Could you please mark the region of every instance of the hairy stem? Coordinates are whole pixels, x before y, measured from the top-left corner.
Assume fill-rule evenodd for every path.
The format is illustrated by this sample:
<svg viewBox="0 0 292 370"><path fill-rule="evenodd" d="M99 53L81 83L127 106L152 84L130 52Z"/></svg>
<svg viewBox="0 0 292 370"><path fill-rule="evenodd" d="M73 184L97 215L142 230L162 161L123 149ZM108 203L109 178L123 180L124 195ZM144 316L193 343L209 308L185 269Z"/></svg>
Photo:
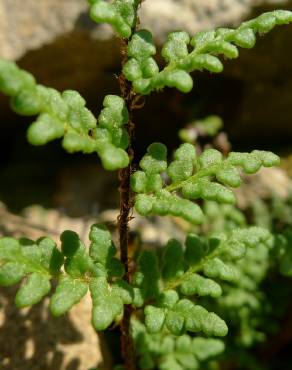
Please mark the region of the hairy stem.
<svg viewBox="0 0 292 370"><path fill-rule="evenodd" d="M127 81L125 80L123 74L120 77L120 84L122 95L126 102L129 113L129 121L127 127L131 143L128 149L128 153L130 158L130 163L127 168L120 170L119 174L120 186L119 190L120 192L120 213L118 219L118 226L120 247L121 261L125 268L126 274L125 278L127 282L130 282L129 260L128 250L129 238L129 222L131 218L132 204L131 198L130 179L132 172L132 162L134 154L131 144L132 144L134 133L134 124L132 119L133 113L133 100L131 87ZM132 310L131 306L129 305L125 307L123 319L121 323L121 337L122 353L126 370L135 370L135 359L134 348L130 330L130 321Z"/></svg>
<svg viewBox="0 0 292 370"><path fill-rule="evenodd" d="M130 178L133 171L132 163L134 158L134 152L132 146L134 137L135 129L133 118L133 110L139 108L138 102L139 98L134 92L132 88L132 85L125 77L122 73L119 77L119 82L121 94L126 103L129 114L129 120L127 126L130 142L128 150L130 162L128 167L119 171L119 177L120 185L119 189L120 195L120 213L118 217L118 225L121 261L125 268L126 273L125 280L129 283L131 280L129 265L129 222L131 219L132 208L133 206L131 189L130 184ZM130 330L130 322L132 313L132 309L131 305L125 305L124 315L121 324L121 341L122 353L124 364L126 370L136 370L136 362L133 339ZM128 40L121 40L122 66L127 62L127 52ZM139 22L137 13L140 1L136 0L136 17L133 32L135 31Z"/></svg>

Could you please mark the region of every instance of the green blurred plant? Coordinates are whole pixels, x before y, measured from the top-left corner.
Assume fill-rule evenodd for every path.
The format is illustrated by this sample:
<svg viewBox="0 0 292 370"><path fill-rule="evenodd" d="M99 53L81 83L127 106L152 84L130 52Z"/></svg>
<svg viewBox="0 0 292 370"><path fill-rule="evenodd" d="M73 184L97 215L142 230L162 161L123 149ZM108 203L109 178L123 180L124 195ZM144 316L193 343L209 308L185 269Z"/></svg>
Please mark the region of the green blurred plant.
<svg viewBox="0 0 292 370"><path fill-rule="evenodd" d="M217 135L219 131L223 128L223 122L221 118L217 116L209 116L203 119L196 120L187 125L187 127L179 131L179 136L182 141L194 144L196 144L201 135L203 138L204 136L213 137Z"/></svg>
<svg viewBox="0 0 292 370"><path fill-rule="evenodd" d="M186 236L185 245L172 238L163 250L141 250L130 262L128 251L128 226L133 205L141 216L176 216L194 225L202 223L205 216L198 199L226 205L234 204L235 198L231 189L241 185L241 173L253 174L261 168L277 165L280 159L271 152L231 153L225 158L218 150L209 149L198 155L193 144L184 143L175 151L173 160L168 160L167 147L160 143L151 144L140 162L140 169L135 172L132 164L135 157L131 146L135 128L133 115L141 96L168 87L174 87L185 93L193 88L192 72L205 69L216 74L223 70L222 58L234 59L238 57L238 47L251 48L256 44L256 34L264 35L276 26L292 22L292 13L288 11L273 11L246 22L236 29L221 28L215 31L200 32L191 37L185 32L172 32L161 50L166 64L161 71L154 58L156 50L150 31L138 29L138 11L141 0L115 0L111 2L100 0L90 0L90 14L93 21L111 24L121 40L122 70L120 77L121 96L105 96L103 109L97 119L85 106L85 101L77 92L69 90L60 93L54 89L38 85L32 75L20 69L12 62L0 60L0 90L11 98L11 108L19 114L38 117L28 130L28 141L34 145L43 145L54 139L62 139L62 146L69 152L98 153L105 170L119 170L121 207L118 220L119 238L119 253L108 230L102 225L93 225L89 236L91 243L88 250L74 231L65 231L61 236L61 250L50 239L45 238L35 241L0 238L0 283L6 287L23 281L16 295L16 306L25 307L37 303L50 292L54 280L56 285L50 301L51 313L56 316L64 314L90 290L92 301L92 323L98 332L120 323L123 366L127 370L134 370L138 363L143 370L156 368L174 370L198 368L200 362L212 367L208 360L224 351L224 345L219 339L207 338L213 336L224 337L228 331L227 323L214 312L209 311L207 298L223 307L231 302L233 289L244 295L242 284L252 284L245 274L246 266L238 261L253 252L256 259L265 262L265 246L269 245L270 233L261 227L239 228L202 237L192 233ZM225 284L235 285L226 297L222 296ZM202 336L193 338L191 333L198 333ZM135 268L129 268L134 262Z"/></svg>

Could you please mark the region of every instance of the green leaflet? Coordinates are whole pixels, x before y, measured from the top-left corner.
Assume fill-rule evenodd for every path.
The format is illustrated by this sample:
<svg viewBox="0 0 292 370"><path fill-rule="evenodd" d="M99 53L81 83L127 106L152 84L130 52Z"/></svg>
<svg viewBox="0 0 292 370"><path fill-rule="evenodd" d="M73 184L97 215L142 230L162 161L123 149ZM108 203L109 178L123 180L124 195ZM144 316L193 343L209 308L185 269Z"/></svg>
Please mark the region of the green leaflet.
<svg viewBox="0 0 292 370"><path fill-rule="evenodd" d="M33 145L43 145L47 143L52 140L61 138L64 134L64 126L63 122L59 120L46 113L40 115L37 119L29 128L27 133L28 141Z"/></svg>
<svg viewBox="0 0 292 370"><path fill-rule="evenodd" d="M157 256L154 252L146 251L142 251L138 259L138 270L135 274L133 278L133 284L138 288L138 292L136 289L136 295L134 301L134 305L139 306L143 305L144 302L149 299L152 299L158 296L160 291L159 274L159 268Z"/></svg>
<svg viewBox="0 0 292 370"><path fill-rule="evenodd" d="M133 289L126 281L122 280L116 280L114 284L112 284L111 291L112 289L112 294L119 296L123 303L124 304L128 305L132 303L134 297L134 293Z"/></svg>
<svg viewBox="0 0 292 370"><path fill-rule="evenodd" d="M196 337L198 338L193 338L192 343L193 350L198 359L202 361L221 353L224 351L224 344L222 341L214 339L210 339L202 338Z"/></svg>
<svg viewBox="0 0 292 370"><path fill-rule="evenodd" d="M138 195L136 198L135 208L137 212L143 216L156 215L164 216L169 215L180 217L191 223L198 224L202 223L203 219L203 214L199 206L186 199L183 199L164 190L154 195Z"/></svg>
<svg viewBox="0 0 292 370"><path fill-rule="evenodd" d="M177 278L183 274L185 269L184 256L183 250L181 244L176 240L172 238L167 244L164 250L162 276L165 281Z"/></svg>
<svg viewBox="0 0 292 370"><path fill-rule="evenodd" d="M262 167L270 167L279 164L279 157L270 152L256 150L249 153L237 153L231 152L226 158L216 149L206 149L200 156L196 155L195 147L188 143L182 144L174 153L174 160L167 165L167 150L164 144L154 143L148 147L146 155L140 161L140 169L131 176L131 186L133 191L137 193L135 204L136 211L143 216L158 215L163 216L170 215L182 218L193 224L201 224L204 220L204 216L200 207L191 200L202 199L230 205L235 204L235 197L230 187L238 187L241 183L241 171L251 175L256 172ZM169 178L168 185L164 184L166 173Z"/></svg>
<svg viewBox="0 0 292 370"><path fill-rule="evenodd" d="M88 2L91 4L90 15L93 20L98 23L107 23L111 24L120 37L127 38L131 37L132 30L133 25L134 27L136 5L137 1L133 0L115 0L111 3L107 3L107 2L103 0L99 0L91 1Z"/></svg>
<svg viewBox="0 0 292 370"><path fill-rule="evenodd" d="M199 167L203 169L212 166L220 165L222 162L223 161L223 157L222 153L215 149L207 149L200 155L199 160Z"/></svg>
<svg viewBox="0 0 292 370"><path fill-rule="evenodd" d="M18 69L15 63L8 62L1 59L0 64L0 90L5 94L9 96L15 96L25 89L35 89L35 78L29 73L25 71Z"/></svg>
<svg viewBox="0 0 292 370"><path fill-rule="evenodd" d="M182 370L186 368L183 360L187 361L190 366L192 366L191 369L198 369L198 365L193 355L192 355L186 356L186 353L181 356L177 355L178 356L169 355L168 357L164 358L160 366L160 370L168 370L166 369L175 370ZM190 356L191 356L191 362L190 360ZM180 358L175 358L178 357Z"/></svg>
<svg viewBox="0 0 292 370"><path fill-rule="evenodd" d="M239 278L238 277L235 270L230 266L224 263L221 259L217 258L216 258L207 262L204 267L204 273L207 277L214 278L219 278L223 280L230 281L230 282L235 281Z"/></svg>
<svg viewBox="0 0 292 370"><path fill-rule="evenodd" d="M49 275L48 271L52 261L53 261L55 253L58 254L55 244L51 240L52 246L52 253L48 253L41 248L40 249L39 242L41 245L41 240L36 243L29 240L20 240L20 241L7 237L3 237L5 238L0 238L0 262L3 268L8 264L16 264L21 266L19 271L23 271L23 275L30 273L38 273L44 275ZM58 274L61 266L59 263L59 266L55 266Z"/></svg>
<svg viewBox="0 0 292 370"><path fill-rule="evenodd" d="M43 297L47 295L50 292L51 288L50 280L50 276L44 276L40 274L34 273L28 276L27 282L17 291L15 300L16 304L19 308L33 305L41 301Z"/></svg>
<svg viewBox="0 0 292 370"><path fill-rule="evenodd" d="M208 296L208 295L214 298L215 298L219 297L222 293L222 291L221 286L212 280L211 279L207 279L199 275L194 273L181 284L181 293L188 296L195 295L204 296Z"/></svg>
<svg viewBox="0 0 292 370"><path fill-rule="evenodd" d="M136 171L131 177L131 186L134 191L138 193L148 193L157 192L161 190L163 185L162 179L160 175L161 174L155 173L157 174L146 174L145 172L141 171Z"/></svg>
<svg viewBox="0 0 292 370"><path fill-rule="evenodd" d="M94 261L99 262L103 264L106 264L108 260L114 257L116 253L116 248L112 241L111 235L108 229L104 225L100 224L96 224L91 226L89 237L91 242L89 253L91 257Z"/></svg>
<svg viewBox="0 0 292 370"><path fill-rule="evenodd" d="M0 239L0 260L4 262L8 262L13 260L15 256L21 254L21 246L18 240L9 237L5 237Z"/></svg>
<svg viewBox="0 0 292 370"><path fill-rule="evenodd" d="M152 306L146 306L145 311L145 324L149 333L157 333L161 332L165 321L165 310L161 308Z"/></svg>
<svg viewBox="0 0 292 370"><path fill-rule="evenodd" d="M253 174L257 172L261 167L272 167L279 164L280 161L278 156L270 152L255 150L250 153L237 153L231 152L228 157L228 161L231 165L241 167L243 171L247 174Z"/></svg>
<svg viewBox="0 0 292 370"><path fill-rule="evenodd" d="M88 290L88 283L72 278L69 276L62 279L59 283L54 294L51 299L50 306L51 311L54 316L58 316L62 315L68 311L84 297Z"/></svg>
<svg viewBox="0 0 292 370"><path fill-rule="evenodd" d="M16 303L18 307L26 307L37 303L46 295L50 292L51 288L50 281L52 272L58 275L63 261L56 247L54 242L47 238L46 240L40 240L36 243L29 240L17 240L10 238L0 238L0 285L8 286L16 284L27 275L27 280L21 286L16 295ZM47 242L48 249L43 248Z"/></svg>
<svg viewBox="0 0 292 370"><path fill-rule="evenodd" d="M209 336L215 335L216 336L225 336L228 330L225 322L214 313L210 313L202 307L193 303L186 299L182 299L173 305L173 307L158 308L151 306L146 306L145 311L145 324L149 333L155 333L161 331L162 327L164 326L174 335L180 336L187 331L194 332L203 332Z"/></svg>
<svg viewBox="0 0 292 370"><path fill-rule="evenodd" d="M186 299L182 299L173 304L172 307L168 306L160 307L146 306L145 311L145 324L149 333L156 333L161 331L164 326L174 335L179 336L187 331L194 332L203 332L207 335L224 336L227 334L227 327L224 321L215 314L209 312L201 306L197 305Z"/></svg>
<svg viewBox="0 0 292 370"><path fill-rule="evenodd" d="M0 267L0 285L5 286L9 286L13 285L17 283L24 277L26 273L26 269L25 266L21 265L22 264L11 262L9 262Z"/></svg>
<svg viewBox="0 0 292 370"><path fill-rule="evenodd" d="M11 102L11 108L17 113L25 116L29 116L36 115L41 111L42 105L41 99L39 97L36 88L32 87L33 88L29 88L21 90L18 94L12 97Z"/></svg>
<svg viewBox="0 0 292 370"><path fill-rule="evenodd" d="M54 241L47 237L45 238L40 238L38 241L38 245L41 250L42 259L41 260L42 265L48 270L50 271L51 275L57 275L59 272L64 262L64 257L62 253L58 250L56 245Z"/></svg>
<svg viewBox="0 0 292 370"><path fill-rule="evenodd" d="M92 323L96 330L100 331L105 329L109 326L115 321L119 321L123 315L123 308L124 304L131 304L133 297L133 292L131 287L125 282L120 282L112 285L111 288L105 278L101 277L93 279L90 283L90 290L93 304L92 313Z"/></svg>
<svg viewBox="0 0 292 370"><path fill-rule="evenodd" d="M206 241L195 234L188 234L186 238L185 244L186 246L184 254L186 260L189 265L190 266L194 266L200 263L206 253L207 249L208 251L208 246Z"/></svg>
<svg viewBox="0 0 292 370"><path fill-rule="evenodd" d="M239 57L238 47L250 49L255 46L257 33L261 35L267 33L277 25L287 24L292 22L292 12L280 10L262 14L262 15L254 19L244 23L238 29L228 29L220 28L215 31L205 31L199 32L191 38L186 32L171 32L168 36L167 40L162 49L161 53L167 65L160 72L158 66L153 57L156 53L156 49L153 43L152 36L150 32L146 30L140 30L134 34L129 43L128 48L129 61L123 66L123 72L127 79L132 82L135 90L138 94L146 95L155 90L159 90L165 87L174 87L185 93L190 91L193 86L193 80L190 74L191 72L204 69L214 73L220 73L223 69L223 65L220 59L222 57L229 59L233 59Z"/></svg>
<svg viewBox="0 0 292 370"><path fill-rule="evenodd" d="M163 172L167 169L167 150L166 146L160 143L152 143L147 149L147 153L142 159L140 162L140 166L145 173L149 175L158 174L162 173Z"/></svg>
<svg viewBox="0 0 292 370"><path fill-rule="evenodd" d="M226 243L227 248L231 247L230 249L231 253L231 257L235 259L237 258L241 258L244 254L243 248L254 248L261 243L265 243L268 247L271 240L271 235L269 231L264 228L254 226L248 228L236 229L232 231L231 236L227 244Z"/></svg>
<svg viewBox="0 0 292 370"><path fill-rule="evenodd" d="M224 336L228 333L228 329L224 321L215 314L209 312L201 306L193 304L191 301L185 299L178 302L172 309L166 318L166 325L169 330L175 334L177 334L185 328L185 330L193 332L203 331L207 335ZM178 319L178 323L172 320L173 315ZM184 326L181 326L182 322L182 317L184 321Z"/></svg>
<svg viewBox="0 0 292 370"><path fill-rule="evenodd" d="M175 151L174 156L174 160L168 167L167 172L169 176L173 183L181 182L189 178L193 174L194 170L194 162L196 158L196 151L194 146L190 144L183 144Z"/></svg>
<svg viewBox="0 0 292 370"><path fill-rule="evenodd" d="M200 362L209 359L211 359L220 354L224 351L224 344L221 340L197 337L193 338L185 334L178 337L166 333L150 334L142 323L132 319L132 330L141 369L152 369L159 368L160 370L167 369L195 369L200 368Z"/></svg>
<svg viewBox="0 0 292 370"><path fill-rule="evenodd" d="M101 159L105 169L112 170L126 167L129 163L129 159L127 154L125 151L129 144L129 139L127 131L123 127L128 121L128 113L123 99L117 96L109 95L104 98L104 107L98 119L99 125L100 126L99 130L94 131L93 136L97 142L97 151ZM104 130L108 133L108 137L106 137L98 131ZM99 140L99 135L102 138Z"/></svg>
<svg viewBox="0 0 292 370"><path fill-rule="evenodd" d="M104 107L97 120L94 116L85 106L85 101L78 92L70 90L60 93L54 89L37 84L33 76L17 67L15 63L0 59L0 91L10 96L12 109L18 114L28 116L37 116L36 120L29 126L27 134L28 140L32 145L43 145L53 140L62 139L63 148L71 153L80 151L84 153L97 153L100 157L104 168L108 170L115 170L126 167L129 163L129 157L125 150L129 144L128 134L124 126L128 121L128 113L123 99L118 96L109 95L104 98Z"/></svg>
<svg viewBox="0 0 292 370"><path fill-rule="evenodd" d="M123 277L124 273L124 267L120 261L115 257L117 251L115 246L113 242L109 231L104 225L100 224L93 224L91 228L89 236L91 242L89 250L89 254L92 259L95 263L94 271L97 276Z"/></svg>
<svg viewBox="0 0 292 370"><path fill-rule="evenodd" d="M88 255L85 249L84 245L79 238L78 234L72 231L64 231L61 236L61 245L63 254L67 257L64 266L66 273L67 273L74 278L83 277L86 273L86 272L93 268L92 261Z"/></svg>
<svg viewBox="0 0 292 370"><path fill-rule="evenodd" d="M220 184L210 182L208 179L200 179L195 182L191 182L185 185L182 189L183 196L189 199L196 199L201 198L205 200L214 201L220 203L231 204L235 204L235 197L232 191L224 186Z"/></svg>

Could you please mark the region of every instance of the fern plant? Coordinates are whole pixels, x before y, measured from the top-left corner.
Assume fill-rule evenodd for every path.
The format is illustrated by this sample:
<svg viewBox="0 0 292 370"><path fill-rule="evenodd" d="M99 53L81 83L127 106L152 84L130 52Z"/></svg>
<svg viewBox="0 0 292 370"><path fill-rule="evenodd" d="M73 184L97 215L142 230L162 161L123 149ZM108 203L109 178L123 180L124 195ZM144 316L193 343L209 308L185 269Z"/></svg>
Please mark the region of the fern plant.
<svg viewBox="0 0 292 370"><path fill-rule="evenodd" d="M193 87L193 72L203 70L218 73L224 69L221 59L233 59L239 56L238 48L251 48L255 46L256 36L265 34L276 26L292 23L292 12L282 10L266 13L233 29L221 28L215 31L200 32L193 36L183 31L171 32L160 52L166 63L161 70L155 60L156 50L150 31L139 28L138 9L142 5L140 0L89 0L91 18L95 21L111 24L121 42L122 66L120 81L121 96L109 95L104 98L104 107L97 118L87 109L85 100L75 91L68 90L63 92L37 84L33 76L10 61L0 60L0 90L11 98L11 108L21 115L36 116L26 135L32 145L42 145L59 138L67 152L97 153L105 169L112 171L119 170L120 188L120 213L118 219L119 245L115 246L110 233L105 226L98 224L92 225L89 237L91 244L87 247L74 231L63 231L60 247L47 237L35 241L5 237L0 240L0 285L9 286L22 282L15 299L17 306L26 307L37 303L51 291L53 280L55 288L50 299L50 310L54 316L62 315L81 300L89 290L92 300L92 323L97 331L105 330L112 325L121 325L121 350L124 361L121 368L128 370L158 368L164 370L198 369L201 361L206 368L210 359L224 350L224 343L212 337L226 337L228 330L227 323L216 313L208 310L205 298L215 301L222 295L224 283L236 287L243 277L242 266L238 262L250 249L269 246L271 234L261 227L235 228L229 231L202 236L191 233L187 235L184 243L172 238L163 249L148 250L143 248L130 260L128 248L129 224L133 207L141 216L176 216L196 226L204 221L204 213L198 200L204 200L227 205L234 204L235 198L232 189L241 185L241 173L253 174L263 167L270 167L279 164L279 158L271 152L231 153L226 157L214 149L209 149L198 155L194 145L187 143L180 146L171 159L164 144L155 142L149 146L138 170L134 169L135 156L132 148L135 126L133 112L139 105L140 95L148 95L153 91L171 87L187 94Z"/></svg>

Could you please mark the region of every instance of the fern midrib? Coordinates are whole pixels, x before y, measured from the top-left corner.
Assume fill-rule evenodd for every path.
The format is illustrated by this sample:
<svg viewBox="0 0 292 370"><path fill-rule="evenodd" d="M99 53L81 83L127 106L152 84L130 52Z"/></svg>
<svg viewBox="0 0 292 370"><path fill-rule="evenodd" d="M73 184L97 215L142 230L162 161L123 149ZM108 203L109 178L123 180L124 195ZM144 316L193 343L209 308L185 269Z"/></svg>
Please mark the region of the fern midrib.
<svg viewBox="0 0 292 370"><path fill-rule="evenodd" d="M180 64L184 65L189 58L197 55L204 54L207 52L211 55L218 55L221 53L209 52L205 49L210 47L211 43L227 41L228 42L232 42L232 37L229 41L228 39L232 36L233 36L235 32L246 28L253 28L250 26L246 25L242 27L237 28L239 29L229 30L233 32L225 35L219 35L215 37L212 41L207 41L200 46L196 47L195 45L193 52L192 50L186 57L182 58L178 61L171 61L163 70L159 72L159 74L164 72L166 71L170 71L175 70L179 68ZM189 71L187 72L194 72L196 69L191 68L187 70Z"/></svg>
<svg viewBox="0 0 292 370"><path fill-rule="evenodd" d="M213 175L217 172L218 166L219 165L213 165L207 168L204 168L198 171L198 172L187 179L180 182L175 183L168 186L163 189L167 191L170 192L181 189L183 187L188 184L197 180L203 177L205 177Z"/></svg>
<svg viewBox="0 0 292 370"><path fill-rule="evenodd" d="M46 269L31 260L27 259L25 256L21 255L15 255L13 259L8 258L6 259L0 260L0 262L7 263L14 263L18 264L23 265L29 268L29 273L38 273L47 276L52 276Z"/></svg>
<svg viewBox="0 0 292 370"><path fill-rule="evenodd" d="M177 288L193 274L198 272L202 270L203 269L205 264L210 260L215 258L221 254L221 251L218 250L218 248L202 259L200 263L196 265L189 268L183 275L176 279L172 280L165 285L163 289L163 291L171 290Z"/></svg>

